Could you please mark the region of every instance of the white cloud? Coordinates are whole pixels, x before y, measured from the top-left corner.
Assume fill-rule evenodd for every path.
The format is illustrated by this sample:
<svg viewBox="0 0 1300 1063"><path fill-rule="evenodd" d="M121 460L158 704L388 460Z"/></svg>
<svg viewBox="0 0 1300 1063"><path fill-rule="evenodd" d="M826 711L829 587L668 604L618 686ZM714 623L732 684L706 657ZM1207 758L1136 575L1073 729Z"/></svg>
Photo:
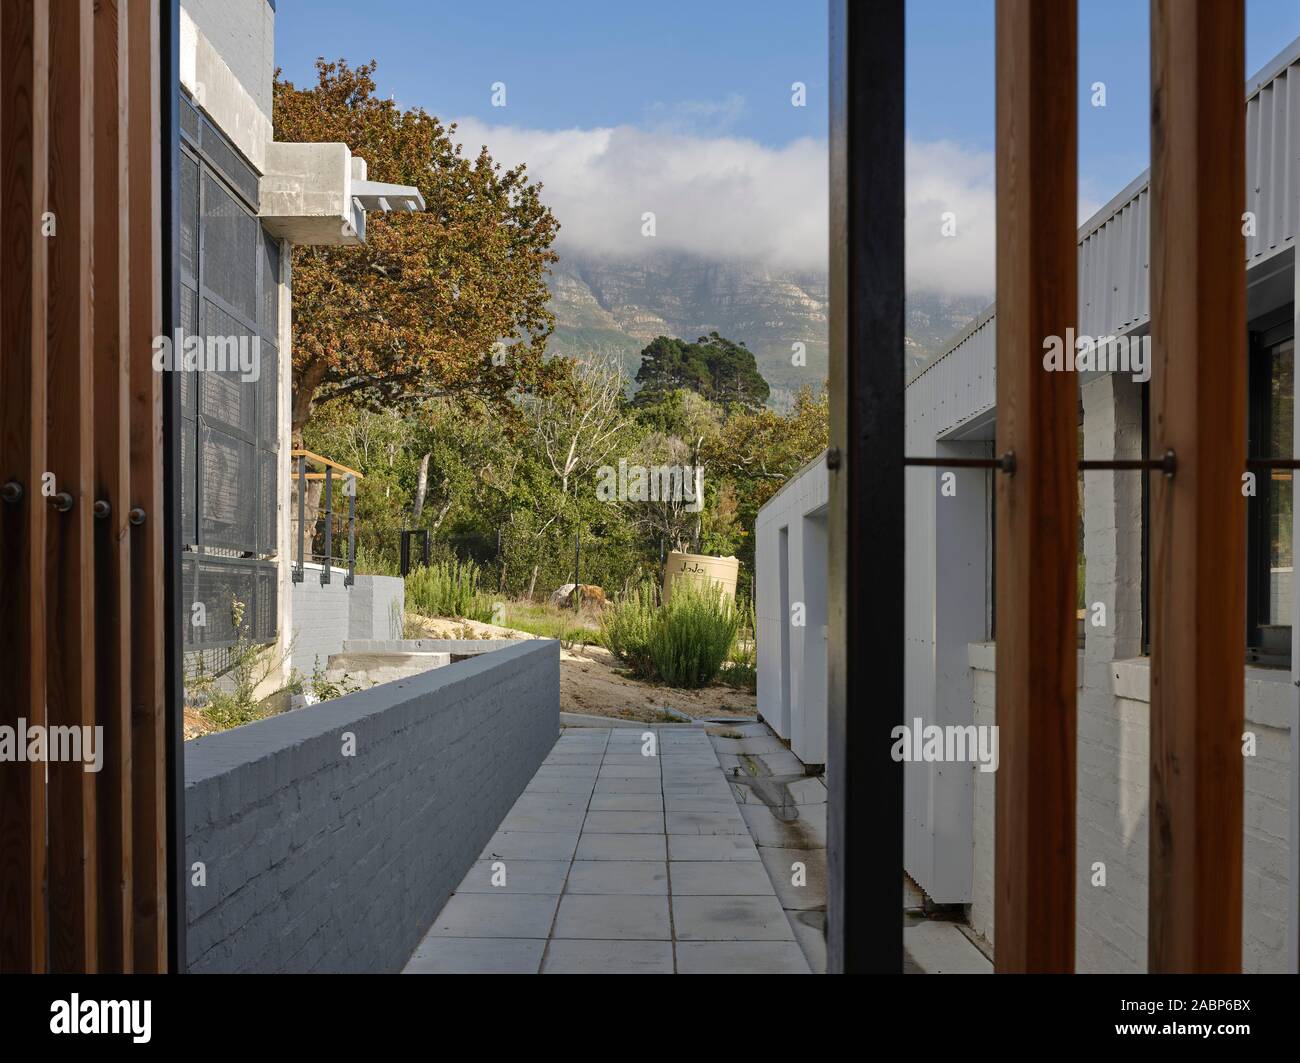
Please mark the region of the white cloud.
<svg viewBox="0 0 1300 1063"><path fill-rule="evenodd" d="M587 129L543 130L488 125L470 118L459 122L458 138L471 155L484 143L503 165L526 162L531 176L545 182L543 197L561 221L560 250L634 257L650 250L684 252L704 257L755 261L774 268L825 270L827 259L827 146L825 141L804 138L776 148L728 135L711 137L662 128L647 130L629 126ZM994 156L947 141L906 145L906 267L908 287L959 296L992 295L996 253ZM655 212L657 236L642 237L642 214ZM943 214L955 214L956 236L943 236Z"/></svg>

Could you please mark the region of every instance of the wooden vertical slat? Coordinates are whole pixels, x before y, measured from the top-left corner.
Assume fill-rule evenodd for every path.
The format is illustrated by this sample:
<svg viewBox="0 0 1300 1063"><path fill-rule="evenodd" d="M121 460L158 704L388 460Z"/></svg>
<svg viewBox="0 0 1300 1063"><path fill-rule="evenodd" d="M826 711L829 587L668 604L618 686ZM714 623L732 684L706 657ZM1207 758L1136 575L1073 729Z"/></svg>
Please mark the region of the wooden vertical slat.
<svg viewBox="0 0 1300 1063"><path fill-rule="evenodd" d="M128 5L128 102L130 275L132 280L129 316L130 365L130 503L143 513L143 522L131 528L131 612L133 635L131 645L133 848L134 969L142 973L167 970L166 728L164 610L163 394L159 374L153 370L153 339L161 333L161 194L159 0L133 0Z"/></svg>
<svg viewBox="0 0 1300 1063"><path fill-rule="evenodd" d="M892 759L893 728L903 722L903 586L904 302L904 3L900 0L866 4L836 0L830 8L830 376L828 572L828 712L827 783L829 788L827 965L830 972L900 973L904 959L898 893L903 870L903 764Z"/></svg>
<svg viewBox="0 0 1300 1063"><path fill-rule="evenodd" d="M1155 477L1151 513L1151 795L1148 965L1152 972L1239 971L1242 953L1242 898L1245 500L1241 491L1245 457L1246 362L1245 275L1241 216L1245 207L1244 0L1153 0L1151 8L1152 66L1151 313L1154 361L1150 429L1154 452L1175 451L1178 472L1171 478Z"/></svg>
<svg viewBox="0 0 1300 1063"><path fill-rule="evenodd" d="M5 696L0 699L0 725L17 728L21 719L31 726L45 726L45 506L39 492L45 465L47 242L40 229L46 198L48 134L48 0L5 0L0 6L0 482L20 485L24 494L18 501L0 502L0 664ZM44 896L46 815L43 764L10 762L0 766L0 972L40 972L47 966Z"/></svg>
<svg viewBox="0 0 1300 1063"><path fill-rule="evenodd" d="M94 377L95 497L109 502L109 513L96 519L96 609L98 717L104 728L104 767L100 775L98 800L101 850L101 970L130 972L133 961L131 905L131 862L130 593L128 421L129 367L126 355L129 302L129 261L127 140L126 0L98 0L95 11Z"/></svg>
<svg viewBox="0 0 1300 1063"><path fill-rule="evenodd" d="M999 972L1072 971L1075 930L1076 539L1077 376L1043 368L1044 340L1055 335L1064 343L1076 319L1076 10L1074 0L999 0L996 11L997 369L997 450L1015 454L1014 474L997 473L996 603L997 607L996 716L1001 746L996 788L995 890L996 968Z"/></svg>
<svg viewBox="0 0 1300 1063"><path fill-rule="evenodd" d="M91 0L61 0L50 5L50 142L49 207L58 229L50 241L48 351L48 464L55 491L72 496L71 509L48 513L47 707L50 726L86 728L95 726L93 591L92 322L91 274L93 209L92 119L93 115L92 8ZM48 765L50 966L54 971L94 971L97 967L97 875L95 777L80 763L54 760Z"/></svg>

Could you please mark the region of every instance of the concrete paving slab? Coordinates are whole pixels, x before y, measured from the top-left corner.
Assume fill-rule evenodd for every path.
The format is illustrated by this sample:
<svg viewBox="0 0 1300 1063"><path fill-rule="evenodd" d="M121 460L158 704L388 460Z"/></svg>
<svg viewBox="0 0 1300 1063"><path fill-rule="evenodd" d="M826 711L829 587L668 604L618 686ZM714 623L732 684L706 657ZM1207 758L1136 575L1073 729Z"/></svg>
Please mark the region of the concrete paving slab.
<svg viewBox="0 0 1300 1063"><path fill-rule="evenodd" d="M826 901L826 849L801 850L761 846L758 853L784 907L788 910L808 910L824 908ZM802 864L802 871L798 876L805 884L795 886L796 872L794 865Z"/></svg>
<svg viewBox="0 0 1300 1063"><path fill-rule="evenodd" d="M813 973L824 975L826 968L825 911L786 912L796 939Z"/></svg>
<svg viewBox="0 0 1300 1063"><path fill-rule="evenodd" d="M637 778L658 780L660 776L660 767L657 762L646 763L642 761L641 763L629 764L616 764L609 766L601 766L598 778L603 779L628 779Z"/></svg>
<svg viewBox="0 0 1300 1063"><path fill-rule="evenodd" d="M668 835L749 835L745 820L735 812L701 811L669 812L665 816Z"/></svg>
<svg viewBox="0 0 1300 1063"><path fill-rule="evenodd" d="M826 847L826 805L796 806L792 811L795 817L788 820L780 819L767 807L750 804L739 805L740 811L748 826L750 833L758 845L782 848L813 849Z"/></svg>
<svg viewBox="0 0 1300 1063"><path fill-rule="evenodd" d="M572 860L579 838L579 831L549 833L509 832L498 832L489 842L480 856L480 860Z"/></svg>
<svg viewBox="0 0 1300 1063"><path fill-rule="evenodd" d="M672 900L673 924L677 941L725 941L794 940L794 936L784 912L775 896L732 896L726 897L673 895Z"/></svg>
<svg viewBox="0 0 1300 1063"><path fill-rule="evenodd" d="M797 943L781 941L757 941L695 942L679 941L676 947L678 974L810 974L808 962Z"/></svg>
<svg viewBox="0 0 1300 1063"><path fill-rule="evenodd" d="M709 861L732 860L759 861L758 851L750 837L730 836L703 836L673 835L668 837L669 858L674 861Z"/></svg>
<svg viewBox="0 0 1300 1063"><path fill-rule="evenodd" d="M455 893L497 893L558 895L562 892L570 865L568 860L487 860L476 862L457 888ZM500 883L504 876L504 884L493 884Z"/></svg>
<svg viewBox="0 0 1300 1063"><path fill-rule="evenodd" d="M601 778L596 781L594 793L619 794L644 793L661 794L661 780L657 778Z"/></svg>
<svg viewBox="0 0 1300 1063"><path fill-rule="evenodd" d="M559 939L572 938L593 939L630 939L672 941L668 898L660 896L599 896L565 895L561 899L552 937Z"/></svg>
<svg viewBox="0 0 1300 1063"><path fill-rule="evenodd" d="M668 857L664 834L583 834L577 845L575 860L643 860L666 861Z"/></svg>
<svg viewBox="0 0 1300 1063"><path fill-rule="evenodd" d="M538 794L526 792L519 797L511 808L509 813L529 813L567 810L587 807L589 799L581 795L567 794Z"/></svg>
<svg viewBox="0 0 1300 1063"><path fill-rule="evenodd" d="M615 794L597 793L592 796L588 807L592 810L627 811L648 811L663 812L664 798L658 794Z"/></svg>
<svg viewBox="0 0 1300 1063"><path fill-rule="evenodd" d="M586 813L585 804L573 807L560 809L514 812L510 812L501 823L499 829L506 832L567 832L581 829Z"/></svg>
<svg viewBox="0 0 1300 1063"><path fill-rule="evenodd" d="M670 864L671 891L674 896L769 896L774 894L773 885L764 867L757 861L675 861Z"/></svg>
<svg viewBox="0 0 1300 1063"><path fill-rule="evenodd" d="M543 974L673 974L673 944L669 941L627 940L611 941L555 939L550 942L542 969Z"/></svg>
<svg viewBox="0 0 1300 1063"><path fill-rule="evenodd" d="M542 939L490 938L448 938L426 937L408 962L404 974L536 974L539 970L546 941Z"/></svg>
<svg viewBox="0 0 1300 1063"><path fill-rule="evenodd" d="M738 815L736 801L730 796L679 796L675 794L663 798L665 810L675 812L720 812Z"/></svg>
<svg viewBox="0 0 1300 1063"><path fill-rule="evenodd" d="M556 793L589 796L593 789L593 782L581 779L574 779L570 778L560 779L549 778L543 779L534 778L525 789L526 794Z"/></svg>
<svg viewBox="0 0 1300 1063"><path fill-rule="evenodd" d="M429 932L434 937L489 938L536 938L545 939L549 936L558 898L554 895L488 894L457 893L452 896L439 914Z"/></svg>
<svg viewBox="0 0 1300 1063"><path fill-rule="evenodd" d="M582 825L583 835L598 834L664 834L664 815L656 811L632 811L594 810L586 813L586 817Z"/></svg>
<svg viewBox="0 0 1300 1063"><path fill-rule="evenodd" d="M992 964L953 923L926 920L903 929L904 946L923 974L993 974Z"/></svg>
<svg viewBox="0 0 1300 1063"><path fill-rule="evenodd" d="M575 861L570 868L565 889L565 894L588 895L618 895L651 896L668 894L667 863L641 860L596 860L592 861Z"/></svg>
<svg viewBox="0 0 1300 1063"><path fill-rule="evenodd" d="M802 774L804 770L804 765L794 753L787 749L772 752L759 754L746 754L754 759L758 764L767 769L766 774L777 776L781 775Z"/></svg>

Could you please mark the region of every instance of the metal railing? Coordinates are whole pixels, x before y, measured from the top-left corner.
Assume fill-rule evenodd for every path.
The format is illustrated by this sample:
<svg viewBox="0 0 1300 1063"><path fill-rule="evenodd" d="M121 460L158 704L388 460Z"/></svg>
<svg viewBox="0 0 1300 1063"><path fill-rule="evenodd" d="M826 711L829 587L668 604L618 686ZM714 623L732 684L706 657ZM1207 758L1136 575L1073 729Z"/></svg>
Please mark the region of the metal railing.
<svg viewBox="0 0 1300 1063"><path fill-rule="evenodd" d="M292 580L296 583L305 580L305 565L308 560L321 566L320 583L324 585L331 583L332 569L346 567L344 586L351 586L355 580L356 516L356 482L365 478L362 474L339 463L309 451L300 449L291 452L296 490L297 507L293 531L295 547ZM313 481L323 482L321 506L313 516L307 517L308 484ZM340 479L346 503L346 517L336 511L335 482ZM346 554L334 554L336 537L341 544L345 534L347 543ZM309 523L312 527L311 542L306 538ZM322 471L308 471L313 467Z"/></svg>

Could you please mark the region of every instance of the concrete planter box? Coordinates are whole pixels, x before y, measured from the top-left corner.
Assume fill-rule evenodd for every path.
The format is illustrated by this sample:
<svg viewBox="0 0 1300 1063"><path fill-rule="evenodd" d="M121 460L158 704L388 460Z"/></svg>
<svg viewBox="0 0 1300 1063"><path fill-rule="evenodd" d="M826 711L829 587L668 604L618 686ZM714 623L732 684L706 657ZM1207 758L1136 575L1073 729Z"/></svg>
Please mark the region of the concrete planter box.
<svg viewBox="0 0 1300 1063"><path fill-rule="evenodd" d="M498 651L186 743L185 791L188 963L191 972L397 972L405 962L553 745L559 732L559 645L554 640L527 640ZM201 863L205 885L194 885L195 865Z"/></svg>

